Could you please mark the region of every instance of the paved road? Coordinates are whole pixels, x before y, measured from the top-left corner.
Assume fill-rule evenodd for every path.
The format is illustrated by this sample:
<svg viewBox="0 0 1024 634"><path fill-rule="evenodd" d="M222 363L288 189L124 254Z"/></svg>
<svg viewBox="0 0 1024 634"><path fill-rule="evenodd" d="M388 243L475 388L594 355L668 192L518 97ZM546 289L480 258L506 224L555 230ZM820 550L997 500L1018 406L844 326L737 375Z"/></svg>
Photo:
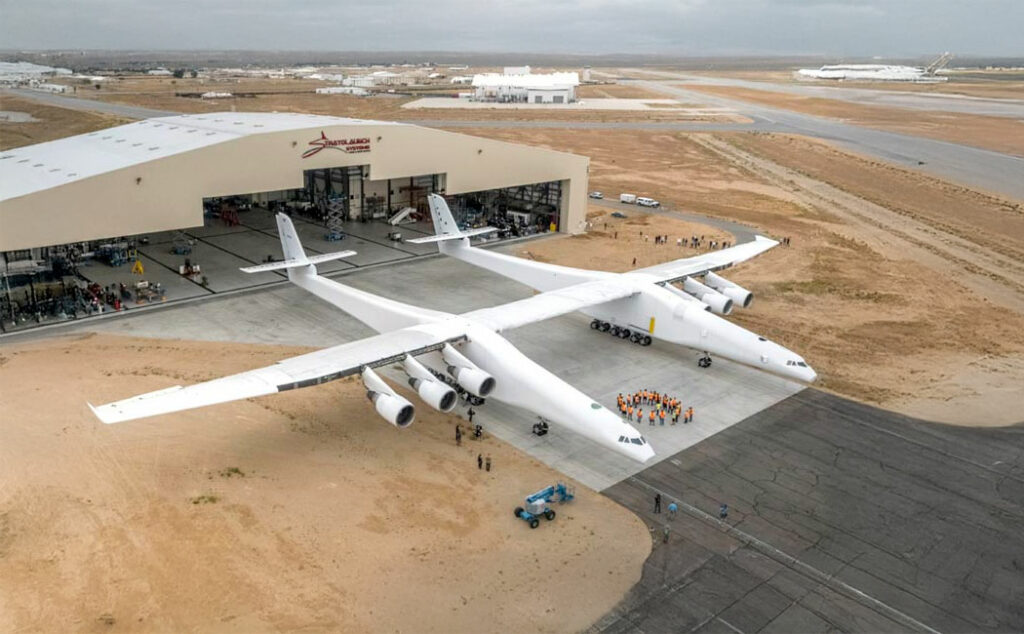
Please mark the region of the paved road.
<svg viewBox="0 0 1024 634"><path fill-rule="evenodd" d="M679 78L695 84L730 86L836 100L864 105L882 106L925 111L942 111L1022 119L1024 115L1024 100L1016 99L988 98L936 92L918 92L856 88L847 86L827 85L818 82L780 83L729 78L688 75L680 74Z"/></svg>
<svg viewBox="0 0 1024 634"><path fill-rule="evenodd" d="M73 110L98 112L136 119L143 119L176 115L182 113L171 111L159 110L124 104L89 99L25 89L1 89L0 94L15 96L39 102L44 104Z"/></svg>
<svg viewBox="0 0 1024 634"><path fill-rule="evenodd" d="M1024 425L1001 429L967 429L922 422L807 389L604 492L638 514L659 532L666 523L672 526L669 545L656 542L641 579L623 602L592 629L601 632L788 632L879 631L1010 632L1024 628ZM654 493L683 502L680 514L673 522L651 512ZM730 505L727 521L717 519L720 502Z"/></svg>

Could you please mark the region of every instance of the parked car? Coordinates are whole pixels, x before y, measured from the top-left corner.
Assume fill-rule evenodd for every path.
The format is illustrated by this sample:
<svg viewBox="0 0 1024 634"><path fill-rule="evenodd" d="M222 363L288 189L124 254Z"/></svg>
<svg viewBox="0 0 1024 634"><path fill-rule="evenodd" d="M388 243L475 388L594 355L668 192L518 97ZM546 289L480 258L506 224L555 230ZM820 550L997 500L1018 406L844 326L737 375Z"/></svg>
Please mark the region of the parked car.
<svg viewBox="0 0 1024 634"><path fill-rule="evenodd" d="M612 212L611 216L617 218L625 218L628 216L627 215L623 213L618 211L613 211L615 212Z"/></svg>
<svg viewBox="0 0 1024 634"><path fill-rule="evenodd" d="M651 207L660 207L660 202L656 200L650 198L642 197L637 197L636 200L636 204L640 206Z"/></svg>
<svg viewBox="0 0 1024 634"><path fill-rule="evenodd" d="M603 199L603 193L599 191L589 192L589 198L594 199Z"/></svg>
<svg viewBox="0 0 1024 634"><path fill-rule="evenodd" d="M621 203L632 204L637 203L637 196L633 194L623 193L620 196L619 200Z"/></svg>

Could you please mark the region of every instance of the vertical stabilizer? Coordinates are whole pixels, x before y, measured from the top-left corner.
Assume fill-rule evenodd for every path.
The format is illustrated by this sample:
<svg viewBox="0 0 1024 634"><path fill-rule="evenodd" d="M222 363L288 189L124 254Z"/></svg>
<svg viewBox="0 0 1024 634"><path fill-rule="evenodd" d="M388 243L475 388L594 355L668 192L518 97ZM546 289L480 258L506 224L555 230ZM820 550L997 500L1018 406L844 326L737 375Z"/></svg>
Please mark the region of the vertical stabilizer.
<svg viewBox="0 0 1024 634"><path fill-rule="evenodd" d="M440 236L444 235L457 236L461 236L461 232L446 202L442 196L435 194L428 194L428 202L434 227L435 235Z"/></svg>
<svg viewBox="0 0 1024 634"><path fill-rule="evenodd" d="M281 240L284 259L299 262L306 260L306 255L299 239L296 231L291 219L285 213L277 213L276 218L279 235Z"/></svg>

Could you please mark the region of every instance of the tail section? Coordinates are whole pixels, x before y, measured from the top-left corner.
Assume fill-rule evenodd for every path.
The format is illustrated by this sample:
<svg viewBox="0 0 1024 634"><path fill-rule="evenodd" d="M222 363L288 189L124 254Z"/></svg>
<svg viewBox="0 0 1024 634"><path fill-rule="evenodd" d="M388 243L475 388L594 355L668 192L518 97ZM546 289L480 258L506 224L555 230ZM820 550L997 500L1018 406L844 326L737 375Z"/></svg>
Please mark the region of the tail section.
<svg viewBox="0 0 1024 634"><path fill-rule="evenodd" d="M407 240L407 242L416 244L445 242L451 240L460 240L474 236L490 233L498 230L493 227L488 227L464 231L459 228L444 198L436 194L429 194L428 201L435 232L435 236Z"/></svg>
<svg viewBox="0 0 1024 634"><path fill-rule="evenodd" d="M284 259L286 261L293 260L297 261L306 259L305 253L291 219L286 214L278 213L276 217L279 235L281 240Z"/></svg>
<svg viewBox="0 0 1024 634"><path fill-rule="evenodd" d="M279 213L276 217L284 257L282 261L240 268L240 270L247 273L255 273L278 270L289 270L289 279L293 278L291 269L308 267L309 273L316 274L315 264L328 261L335 260L355 255L356 251L347 251L310 256L306 255L291 219L285 214Z"/></svg>

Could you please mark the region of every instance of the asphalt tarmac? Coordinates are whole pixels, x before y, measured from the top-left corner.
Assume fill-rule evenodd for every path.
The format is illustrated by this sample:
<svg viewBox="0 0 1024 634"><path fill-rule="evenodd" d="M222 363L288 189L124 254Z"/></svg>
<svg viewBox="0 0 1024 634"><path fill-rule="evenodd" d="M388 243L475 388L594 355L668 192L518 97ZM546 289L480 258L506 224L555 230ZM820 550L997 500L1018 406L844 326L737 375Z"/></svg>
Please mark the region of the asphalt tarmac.
<svg viewBox="0 0 1024 634"><path fill-rule="evenodd" d="M842 631L1007 632L1024 630L1024 424L1008 428L962 428L926 423L808 388L603 492L635 512L651 526L655 549L645 565L642 579L621 604L591 629L596 632L819 632ZM677 519L667 519L668 501L677 500L681 507ZM662 514L652 513L655 492L663 495ZM729 504L728 518L718 519L721 503ZM669 543L661 542L665 525L670 527Z"/></svg>

